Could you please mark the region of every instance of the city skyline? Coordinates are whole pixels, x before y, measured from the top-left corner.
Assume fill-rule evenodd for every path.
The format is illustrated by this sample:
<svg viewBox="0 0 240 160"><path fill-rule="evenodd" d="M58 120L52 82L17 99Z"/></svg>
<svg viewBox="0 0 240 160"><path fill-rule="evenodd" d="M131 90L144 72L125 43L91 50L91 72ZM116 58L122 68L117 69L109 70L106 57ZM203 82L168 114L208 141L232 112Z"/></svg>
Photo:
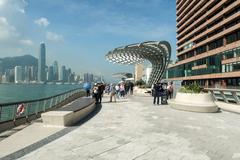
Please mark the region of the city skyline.
<svg viewBox="0 0 240 160"><path fill-rule="evenodd" d="M112 73L129 71L133 72L133 66L115 66L107 62L104 57L107 52L117 47L149 40L166 40L170 42L175 53L176 36L175 29L176 24L175 7L175 1L151 0L147 2L144 0L133 1L119 0L104 0L100 2L95 0L85 1L80 1L73 0L65 1L61 0L57 1L39 0L40 1L18 0L0 0L0 40L1 42L0 47L1 57L12 56L17 56L29 54L37 58L37 52L40 42L44 41L48 47L47 64L51 63L57 58L59 63L70 67L78 74L82 74L88 72L101 75L103 72L105 77L111 77ZM172 57L176 57L174 53Z"/></svg>

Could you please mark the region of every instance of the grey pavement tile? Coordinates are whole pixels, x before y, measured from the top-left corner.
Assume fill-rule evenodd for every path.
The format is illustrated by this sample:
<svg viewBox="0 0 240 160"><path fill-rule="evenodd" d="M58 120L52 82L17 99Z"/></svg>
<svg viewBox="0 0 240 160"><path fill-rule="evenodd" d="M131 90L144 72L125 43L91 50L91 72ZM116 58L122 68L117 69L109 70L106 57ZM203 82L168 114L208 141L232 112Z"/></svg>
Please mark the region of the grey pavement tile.
<svg viewBox="0 0 240 160"><path fill-rule="evenodd" d="M152 104L152 97L145 97L131 96L127 99L121 100L116 103L103 103L101 111L88 121L82 125L74 127L71 132L59 136L55 140L27 153L27 154L19 159L29 160L36 159L68 159L111 160L159 160L163 159L176 160L234 160L240 158L240 118L239 114L229 113L224 111L220 113L199 113L180 111L172 109L167 105L161 105L157 106ZM104 95L103 102L108 102L110 98Z"/></svg>

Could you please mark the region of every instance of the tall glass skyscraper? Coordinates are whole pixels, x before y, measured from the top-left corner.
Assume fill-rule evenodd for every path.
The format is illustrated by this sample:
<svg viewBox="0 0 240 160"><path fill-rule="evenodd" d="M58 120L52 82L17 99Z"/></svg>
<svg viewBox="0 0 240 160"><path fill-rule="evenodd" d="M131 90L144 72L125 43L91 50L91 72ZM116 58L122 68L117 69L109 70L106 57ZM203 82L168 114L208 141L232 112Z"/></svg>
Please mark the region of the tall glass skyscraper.
<svg viewBox="0 0 240 160"><path fill-rule="evenodd" d="M59 75L58 66L58 62L56 61L54 61L53 66L53 71L54 79L52 80L57 81L59 80Z"/></svg>
<svg viewBox="0 0 240 160"><path fill-rule="evenodd" d="M46 44L42 43L40 45L39 55L38 64L38 81L41 82L45 82L46 80L46 68L45 70L46 64L46 50L45 45Z"/></svg>

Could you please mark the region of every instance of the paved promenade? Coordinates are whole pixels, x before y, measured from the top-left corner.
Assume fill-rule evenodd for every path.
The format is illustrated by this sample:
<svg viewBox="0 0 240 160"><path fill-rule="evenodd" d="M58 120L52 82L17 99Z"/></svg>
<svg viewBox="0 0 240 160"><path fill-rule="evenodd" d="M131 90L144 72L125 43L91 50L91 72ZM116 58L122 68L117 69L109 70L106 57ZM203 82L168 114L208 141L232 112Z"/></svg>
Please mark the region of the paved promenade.
<svg viewBox="0 0 240 160"><path fill-rule="evenodd" d="M226 112L214 113L197 113L180 111L172 109L167 105L152 105L152 97L136 96L133 96L123 99L115 103L108 103L109 97L104 97L102 105L94 116L84 123L72 127L66 128L64 134L57 134L52 136L58 137L48 142L48 137L43 144L36 144L32 147L37 147L32 152L28 151L32 148L25 149L26 155L20 158L22 160L45 160L57 160L62 159L69 160L73 160L77 159L82 160L232 160L236 160L240 159L240 114Z"/></svg>

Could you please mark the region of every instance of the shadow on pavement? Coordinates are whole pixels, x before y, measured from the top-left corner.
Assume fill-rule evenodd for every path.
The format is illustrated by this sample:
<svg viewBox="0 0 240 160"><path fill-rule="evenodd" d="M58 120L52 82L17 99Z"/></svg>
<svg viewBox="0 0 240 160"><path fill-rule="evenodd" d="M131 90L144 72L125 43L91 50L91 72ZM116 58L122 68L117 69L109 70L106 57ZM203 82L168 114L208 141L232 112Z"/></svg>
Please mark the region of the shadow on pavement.
<svg viewBox="0 0 240 160"><path fill-rule="evenodd" d="M94 111L84 118L75 124L75 125L65 128L58 132L43 139L31 145L19 150L4 157L0 158L2 160L10 160L19 158L24 156L49 143L69 133L76 129L80 126L82 125L91 119L101 111L102 107L102 105L101 104L97 104L96 109L95 107Z"/></svg>

